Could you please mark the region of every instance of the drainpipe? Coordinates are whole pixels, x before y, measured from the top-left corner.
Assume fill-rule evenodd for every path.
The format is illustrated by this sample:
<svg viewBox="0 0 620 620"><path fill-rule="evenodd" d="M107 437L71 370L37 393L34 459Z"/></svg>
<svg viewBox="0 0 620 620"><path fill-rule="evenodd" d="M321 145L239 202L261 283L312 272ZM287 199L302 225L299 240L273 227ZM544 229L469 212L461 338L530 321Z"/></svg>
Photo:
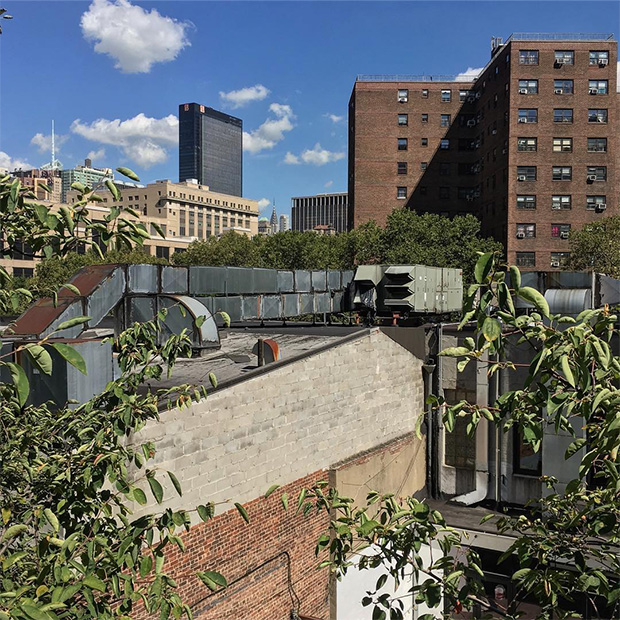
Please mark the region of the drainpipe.
<svg viewBox="0 0 620 620"><path fill-rule="evenodd" d="M433 481L432 468L434 448L433 417L433 408L431 404L426 405L426 425L427 429L426 436L426 486L427 492L432 498L436 497L433 492ZM432 358L429 358L429 363L422 364L424 383L424 400L425 404L432 391L433 379L436 365L432 363Z"/></svg>

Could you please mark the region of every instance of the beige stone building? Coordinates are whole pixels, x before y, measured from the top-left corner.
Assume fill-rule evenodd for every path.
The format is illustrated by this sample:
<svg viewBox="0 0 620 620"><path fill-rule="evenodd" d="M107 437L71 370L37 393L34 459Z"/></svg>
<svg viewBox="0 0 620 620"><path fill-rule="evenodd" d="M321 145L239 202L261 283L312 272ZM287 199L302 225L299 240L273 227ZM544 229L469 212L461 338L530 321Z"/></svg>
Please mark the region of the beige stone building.
<svg viewBox="0 0 620 620"><path fill-rule="evenodd" d="M97 194L103 198L102 202L92 202L89 207L92 219L103 221L112 207L128 207L140 214L140 221L146 225L152 238L145 242L145 250L160 258L170 258L174 252L183 252L193 240L204 240L213 236L219 236L231 230L250 236L258 235L258 201L212 192L208 187L191 181L173 183L167 180L159 180L144 187L125 185L119 191L121 196L117 202L109 190L98 190ZM19 248L11 258L0 259L0 263L16 276L30 277L37 261L28 256L27 248ZM78 201L78 191L70 190L67 194L67 204L71 205ZM163 239L158 233L155 225L159 226L165 235ZM59 207L51 201L47 203L52 209Z"/></svg>

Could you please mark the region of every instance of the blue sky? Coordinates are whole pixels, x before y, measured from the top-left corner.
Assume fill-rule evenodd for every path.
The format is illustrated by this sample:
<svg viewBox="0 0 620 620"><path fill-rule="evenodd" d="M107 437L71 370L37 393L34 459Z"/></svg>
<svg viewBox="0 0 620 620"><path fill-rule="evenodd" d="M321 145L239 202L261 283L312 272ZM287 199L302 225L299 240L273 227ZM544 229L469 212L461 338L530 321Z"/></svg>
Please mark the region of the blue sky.
<svg viewBox="0 0 620 620"><path fill-rule="evenodd" d="M279 213L289 213L291 196L346 190L347 103L357 73L457 74L487 64L491 36L507 36L512 32L612 32L617 35L620 18L619 2L574 1L404 2L234 2L186 1L131 2L124 0L2 2L15 19L4 22L0 45L0 166L41 165L50 159L48 148L51 119L55 119L59 158L67 168L81 162L90 153L96 166L130 166L145 183L164 178L178 180L176 115L179 103L195 101L243 118L245 133L244 196L262 200L268 215L274 197Z"/></svg>

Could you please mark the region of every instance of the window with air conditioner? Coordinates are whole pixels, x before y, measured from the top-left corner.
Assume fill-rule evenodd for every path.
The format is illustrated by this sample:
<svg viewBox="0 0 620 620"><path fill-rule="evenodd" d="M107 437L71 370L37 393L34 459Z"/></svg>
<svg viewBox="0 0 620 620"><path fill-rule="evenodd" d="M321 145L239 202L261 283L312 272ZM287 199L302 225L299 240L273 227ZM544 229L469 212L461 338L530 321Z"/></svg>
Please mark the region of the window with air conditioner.
<svg viewBox="0 0 620 620"><path fill-rule="evenodd" d="M603 153L607 152L607 138L587 138L587 152L599 152Z"/></svg>
<svg viewBox="0 0 620 620"><path fill-rule="evenodd" d="M554 53L554 57L556 66L567 65L574 65L574 50L556 50Z"/></svg>
<svg viewBox="0 0 620 620"><path fill-rule="evenodd" d="M553 166L552 171L552 179L555 181L568 181L572 180L572 166Z"/></svg>
<svg viewBox="0 0 620 620"><path fill-rule="evenodd" d="M550 256L551 262L551 267L561 267L565 261L569 258L570 254L569 252L551 252Z"/></svg>
<svg viewBox="0 0 620 620"><path fill-rule="evenodd" d="M536 238L536 224L532 223L516 223L516 232L517 238Z"/></svg>
<svg viewBox="0 0 620 620"><path fill-rule="evenodd" d="M519 50L519 65L539 65L539 54L538 50Z"/></svg>
<svg viewBox="0 0 620 620"><path fill-rule="evenodd" d="M554 113L553 120L556 123L573 123L573 109L554 109Z"/></svg>
<svg viewBox="0 0 620 620"><path fill-rule="evenodd" d="M428 162L422 162L421 161L420 166L421 171L425 171L428 167Z"/></svg>
<svg viewBox="0 0 620 620"><path fill-rule="evenodd" d="M451 115L449 114L441 114L440 119L440 126L443 127L449 127L451 123Z"/></svg>
<svg viewBox="0 0 620 620"><path fill-rule="evenodd" d="M595 50L589 52L589 66L605 66L609 64L609 51L599 51Z"/></svg>
<svg viewBox="0 0 620 620"><path fill-rule="evenodd" d="M608 80L589 80L588 84L589 94L596 95L606 95L608 92Z"/></svg>
<svg viewBox="0 0 620 620"><path fill-rule="evenodd" d="M404 103L408 101L409 90L405 89L399 89L397 95L398 101Z"/></svg>
<svg viewBox="0 0 620 620"><path fill-rule="evenodd" d="M521 181L535 181L537 177L537 166L517 166L517 179Z"/></svg>
<svg viewBox="0 0 620 620"><path fill-rule="evenodd" d="M443 89L445 90L441 90L441 102L451 102L451 96L452 92L451 90Z"/></svg>
<svg viewBox="0 0 620 620"><path fill-rule="evenodd" d="M441 162L439 165L439 175L442 176L449 176L451 173L451 166L449 162Z"/></svg>
<svg viewBox="0 0 620 620"><path fill-rule="evenodd" d="M466 101L469 95L469 91L467 90L459 90L459 101L462 102Z"/></svg>
<svg viewBox="0 0 620 620"><path fill-rule="evenodd" d="M573 80L554 80L554 94L560 94L564 95L573 94L574 90L574 84Z"/></svg>
<svg viewBox="0 0 620 620"><path fill-rule="evenodd" d="M518 209L528 210L532 210L536 209L536 195L517 195L516 203Z"/></svg>
<svg viewBox="0 0 620 620"><path fill-rule="evenodd" d="M518 122L523 123L538 123L538 109L526 109L520 108L518 111Z"/></svg>
<svg viewBox="0 0 620 620"><path fill-rule="evenodd" d="M424 123L428 123L428 114L422 114L421 117L421 122Z"/></svg>
<svg viewBox="0 0 620 620"><path fill-rule="evenodd" d="M588 180L597 181L607 181L607 166L587 166L587 174Z"/></svg>
<svg viewBox="0 0 620 620"><path fill-rule="evenodd" d="M397 187L397 199L406 199L407 195L407 188L405 187L399 186L401 187Z"/></svg>
<svg viewBox="0 0 620 620"><path fill-rule="evenodd" d="M398 138L397 144L398 148L398 150L408 150L408 139L406 138Z"/></svg>
<svg viewBox="0 0 620 620"><path fill-rule="evenodd" d="M407 173L407 162L397 162L397 174L402 175L406 175Z"/></svg>
<svg viewBox="0 0 620 620"><path fill-rule="evenodd" d="M398 125L400 126L404 126L408 125L408 115L406 114L398 114Z"/></svg>
<svg viewBox="0 0 620 620"><path fill-rule="evenodd" d="M441 139L440 142L440 149L444 150L448 150L450 147L450 140L448 139Z"/></svg>
<svg viewBox="0 0 620 620"><path fill-rule="evenodd" d="M573 138L553 138L552 148L554 152L572 152L573 148Z"/></svg>
<svg viewBox="0 0 620 620"><path fill-rule="evenodd" d="M427 89L422 89L421 93L423 98L428 98L429 94L429 90Z"/></svg>
<svg viewBox="0 0 620 620"><path fill-rule="evenodd" d="M533 137L517 137L517 143L518 151L526 151L533 152L537 151L537 138Z"/></svg>
<svg viewBox="0 0 620 620"><path fill-rule="evenodd" d="M586 210L595 210L602 211L606 209L607 201L605 195L587 195L586 198Z"/></svg>
<svg viewBox="0 0 620 620"><path fill-rule="evenodd" d="M517 266L522 267L536 267L536 261L535 252L516 252L516 262Z"/></svg>
<svg viewBox="0 0 620 620"><path fill-rule="evenodd" d="M551 206L553 210L570 210L572 207L572 199L571 195L552 195Z"/></svg>
<svg viewBox="0 0 620 620"><path fill-rule="evenodd" d="M538 94L538 80L533 80L523 79L519 80L518 84L519 94Z"/></svg>
<svg viewBox="0 0 620 620"><path fill-rule="evenodd" d="M571 228L571 224L555 224L551 223L551 237L556 238L568 238Z"/></svg>
<svg viewBox="0 0 620 620"><path fill-rule="evenodd" d="M608 109L588 109L588 123L608 123Z"/></svg>

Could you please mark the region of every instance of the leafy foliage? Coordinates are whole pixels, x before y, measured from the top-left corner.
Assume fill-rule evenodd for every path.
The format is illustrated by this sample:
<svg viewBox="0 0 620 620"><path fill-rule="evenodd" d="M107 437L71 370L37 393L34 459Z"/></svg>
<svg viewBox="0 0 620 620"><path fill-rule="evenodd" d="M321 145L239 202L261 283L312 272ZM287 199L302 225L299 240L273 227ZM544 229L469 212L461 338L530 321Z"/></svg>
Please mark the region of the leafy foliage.
<svg viewBox="0 0 620 620"><path fill-rule="evenodd" d="M570 255L564 264L565 269L576 271L589 271L594 270L599 273L603 273L615 278L620 278L620 216L612 216L600 220L596 222L587 224L580 229L571 233L569 238L570 246Z"/></svg>

